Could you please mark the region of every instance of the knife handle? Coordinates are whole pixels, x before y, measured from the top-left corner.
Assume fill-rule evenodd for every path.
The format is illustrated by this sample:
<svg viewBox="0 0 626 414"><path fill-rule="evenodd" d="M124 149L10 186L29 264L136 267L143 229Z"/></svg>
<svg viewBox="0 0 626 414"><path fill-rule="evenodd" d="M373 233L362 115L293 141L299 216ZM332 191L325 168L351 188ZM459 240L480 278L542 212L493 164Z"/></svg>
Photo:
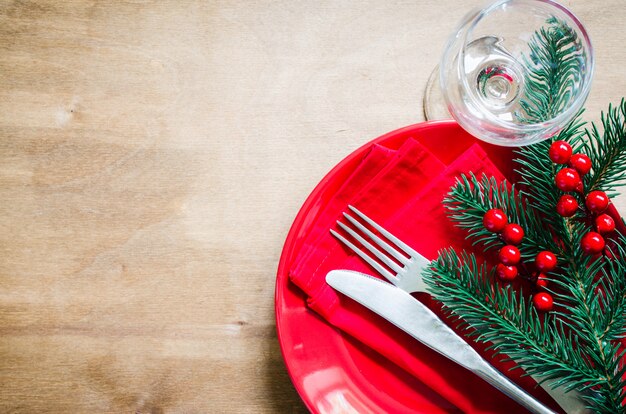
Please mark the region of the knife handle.
<svg viewBox="0 0 626 414"><path fill-rule="evenodd" d="M488 362L462 338L458 335L433 312L410 295L407 295L415 301L414 307L420 308L419 317L412 318L409 322L404 325L403 329L416 339L474 373L533 413L540 414L556 414L554 412L525 391L496 369Z"/></svg>
<svg viewBox="0 0 626 414"><path fill-rule="evenodd" d="M474 373L516 401L521 405L533 413L548 414L555 414L553 411L541 403L505 376L477 354L477 356L481 360L474 362L473 368L470 368Z"/></svg>
<svg viewBox="0 0 626 414"><path fill-rule="evenodd" d="M350 270L334 270L327 273L326 280L329 285L371 310L407 333L425 345L474 373L533 413L540 414L555 414L551 410L527 393L497 370L484 359L463 339L459 336L431 310L405 290L371 276Z"/></svg>
<svg viewBox="0 0 626 414"><path fill-rule="evenodd" d="M460 337L441 320L434 313L432 316L437 319L431 322L435 335L439 337L439 340L444 340L445 346L435 348L431 348L474 373L533 413L542 414L556 414L551 410L509 379L478 354L471 346ZM421 339L409 332L413 336L420 341Z"/></svg>

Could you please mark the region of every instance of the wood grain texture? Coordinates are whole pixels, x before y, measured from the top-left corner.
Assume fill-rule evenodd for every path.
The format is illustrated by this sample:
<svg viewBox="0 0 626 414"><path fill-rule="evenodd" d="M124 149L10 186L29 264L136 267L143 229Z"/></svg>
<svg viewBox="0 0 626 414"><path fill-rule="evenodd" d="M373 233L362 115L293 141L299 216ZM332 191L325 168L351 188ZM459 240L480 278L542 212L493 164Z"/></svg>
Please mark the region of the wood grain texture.
<svg viewBox="0 0 626 414"><path fill-rule="evenodd" d="M427 78L440 56L444 41L462 15L479 1L141 1L1 1L0 6L0 393L0 412L306 413L287 376L276 339L273 306L275 272L283 241L301 203L326 171L355 148L384 132L423 120L421 99ZM595 46L597 66L586 117L598 120L599 111L626 94L625 6L623 0L564 1L587 25ZM626 202L620 197L618 207L626 213Z"/></svg>

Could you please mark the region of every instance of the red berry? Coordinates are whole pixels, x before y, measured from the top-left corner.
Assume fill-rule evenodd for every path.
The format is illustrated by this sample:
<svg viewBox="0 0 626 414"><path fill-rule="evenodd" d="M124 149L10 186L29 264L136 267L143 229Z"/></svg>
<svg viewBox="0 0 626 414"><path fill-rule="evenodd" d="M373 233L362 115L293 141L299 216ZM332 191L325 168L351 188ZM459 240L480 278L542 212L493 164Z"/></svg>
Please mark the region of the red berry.
<svg viewBox="0 0 626 414"><path fill-rule="evenodd" d="M604 250L605 244L604 238L597 232L589 232L583 236L580 243L583 250L586 254L596 254L601 252Z"/></svg>
<svg viewBox="0 0 626 414"><path fill-rule="evenodd" d="M549 151L549 156L552 161L558 164L565 164L569 161L572 154L572 148L567 142L563 141L556 141L551 144Z"/></svg>
<svg viewBox="0 0 626 414"><path fill-rule="evenodd" d="M558 189L564 191L572 191L576 189L581 181L580 177L578 173L575 169L571 168L563 168L556 173L555 179L555 183Z"/></svg>
<svg viewBox="0 0 626 414"><path fill-rule="evenodd" d="M575 214L578 208L578 203L575 197L570 195L566 194L561 196L556 206L556 210L558 214L564 217L569 217Z"/></svg>
<svg viewBox="0 0 626 414"><path fill-rule="evenodd" d="M569 162L569 166L577 170L580 175L585 175L590 171L591 167L591 160L587 155L583 154L575 154L571 156Z"/></svg>
<svg viewBox="0 0 626 414"><path fill-rule="evenodd" d="M609 203L609 199L605 192L596 190L589 193L586 198L585 203L589 210L595 213L600 213L607 209Z"/></svg>
<svg viewBox="0 0 626 414"><path fill-rule="evenodd" d="M499 209L494 208L487 211L483 218L483 224L486 229L492 232L498 233L502 231L507 223L507 218L503 211Z"/></svg>
<svg viewBox="0 0 626 414"><path fill-rule="evenodd" d="M502 232L502 236L504 240L507 244L515 245L519 244L522 240L524 236L524 231L520 225L514 223L510 223L505 226Z"/></svg>
<svg viewBox="0 0 626 414"><path fill-rule="evenodd" d="M496 270L498 277L503 280L508 281L515 279L518 273L518 270L516 266L508 266L502 263L501 263L497 265Z"/></svg>
<svg viewBox="0 0 626 414"><path fill-rule="evenodd" d="M544 292L539 292L533 296L533 303L535 307L538 311L545 312L550 311L553 306L553 300L552 296L548 293Z"/></svg>
<svg viewBox="0 0 626 414"><path fill-rule="evenodd" d="M584 190L582 179L581 181L579 181L575 189L578 193L583 194L583 190Z"/></svg>
<svg viewBox="0 0 626 414"><path fill-rule="evenodd" d="M548 280L547 276L543 273L539 273L537 276L536 282L535 283L537 287L544 288L548 285Z"/></svg>
<svg viewBox="0 0 626 414"><path fill-rule="evenodd" d="M595 221L597 232L602 234L604 233L608 233L612 232L615 228L615 222L612 217L607 214L602 214L596 217Z"/></svg>
<svg viewBox="0 0 626 414"><path fill-rule="evenodd" d="M553 271L557 264L557 258L555 254L549 251L543 251L538 253L535 259L535 264L537 268L540 272L548 272Z"/></svg>
<svg viewBox="0 0 626 414"><path fill-rule="evenodd" d="M510 245L506 245L500 249L498 257L500 261L506 265L516 265L520 260L520 252L518 248L514 246Z"/></svg>

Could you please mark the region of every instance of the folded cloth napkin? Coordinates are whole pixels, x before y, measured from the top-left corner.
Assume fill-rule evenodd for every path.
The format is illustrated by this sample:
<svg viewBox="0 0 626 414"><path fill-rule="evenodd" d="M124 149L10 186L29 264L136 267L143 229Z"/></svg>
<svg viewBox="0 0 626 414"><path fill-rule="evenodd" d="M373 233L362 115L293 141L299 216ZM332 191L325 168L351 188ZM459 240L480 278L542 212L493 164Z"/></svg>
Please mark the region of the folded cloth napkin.
<svg viewBox="0 0 626 414"><path fill-rule="evenodd" d="M461 411L466 413L527 412L523 408L468 371L423 345L359 304L334 291L325 281L326 274L332 269L349 269L375 274L360 258L341 245L329 232L349 204L353 205L429 259L434 259L440 249L451 246L459 249L472 250L464 231L455 228L446 216L442 201L460 173L486 174L502 180L502 175L478 144L473 144L447 166L416 140L408 138L398 150L392 150L375 144L359 165L317 216L290 270L290 279L306 293L308 306L334 326L375 350L406 370ZM558 407L545 392L519 370L507 373L514 381L558 411ZM476 349L492 361L505 374L515 364L495 359L481 345L473 344ZM417 294L420 300L441 315L441 307L426 294ZM449 406L440 412L450 412Z"/></svg>

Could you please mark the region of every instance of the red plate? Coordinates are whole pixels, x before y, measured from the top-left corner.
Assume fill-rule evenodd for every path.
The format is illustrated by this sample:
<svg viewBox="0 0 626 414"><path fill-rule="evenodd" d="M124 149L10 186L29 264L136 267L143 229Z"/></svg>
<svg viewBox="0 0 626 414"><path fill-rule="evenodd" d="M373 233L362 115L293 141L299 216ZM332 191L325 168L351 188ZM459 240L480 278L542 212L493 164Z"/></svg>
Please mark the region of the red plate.
<svg viewBox="0 0 626 414"><path fill-rule="evenodd" d="M275 308L278 337L289 374L296 389L311 412L316 413L389 413L420 412L425 413L450 412L456 410L448 402L391 362L332 327L305 306L305 294L289 281L288 272L311 226L324 206L354 169L373 144L380 144L393 149L399 148L404 141L410 137L417 139L445 163L449 163L457 157L476 140L452 121L434 121L414 125L391 132L376 139L356 150L330 171L315 188L301 208L290 230L284 246L278 268L275 298ZM511 167L511 149L480 143L500 170L507 175Z"/></svg>

